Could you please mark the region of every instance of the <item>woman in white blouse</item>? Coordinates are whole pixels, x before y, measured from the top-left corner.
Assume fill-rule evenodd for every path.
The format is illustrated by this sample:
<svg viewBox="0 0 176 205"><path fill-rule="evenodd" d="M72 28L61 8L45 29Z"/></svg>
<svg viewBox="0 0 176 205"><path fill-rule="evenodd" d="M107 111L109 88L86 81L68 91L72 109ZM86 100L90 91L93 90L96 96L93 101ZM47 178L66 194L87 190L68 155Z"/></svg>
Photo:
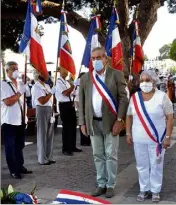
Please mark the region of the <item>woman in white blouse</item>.
<svg viewBox="0 0 176 205"><path fill-rule="evenodd" d="M152 71L142 71L140 78L140 87L141 91L136 93L131 97L127 113L126 125L127 139L128 145L133 143L136 161L136 165L138 173L139 178L140 192L137 197L137 201L144 201L148 195L148 191L152 191L152 202L159 202L160 198L160 193L162 185L163 171L163 165L164 159L165 149L170 146L170 140L172 132L173 126L173 109L172 104L168 97L164 92L160 91L155 87L157 79L156 74Z"/></svg>

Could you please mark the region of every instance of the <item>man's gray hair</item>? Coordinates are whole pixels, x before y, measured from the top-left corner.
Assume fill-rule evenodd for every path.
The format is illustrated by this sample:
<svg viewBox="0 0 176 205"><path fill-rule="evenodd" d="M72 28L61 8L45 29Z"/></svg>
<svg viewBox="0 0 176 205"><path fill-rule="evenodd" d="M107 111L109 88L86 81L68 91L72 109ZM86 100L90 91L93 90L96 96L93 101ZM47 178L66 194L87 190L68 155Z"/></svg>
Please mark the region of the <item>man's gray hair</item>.
<svg viewBox="0 0 176 205"><path fill-rule="evenodd" d="M6 63L5 68L6 71L9 70L12 65L17 65L19 64L14 61L10 61Z"/></svg>
<svg viewBox="0 0 176 205"><path fill-rule="evenodd" d="M92 49L91 53L97 51L101 51L106 54L105 48L103 47L96 47Z"/></svg>
<svg viewBox="0 0 176 205"><path fill-rule="evenodd" d="M143 75L147 75L149 78L153 80L155 84L157 84L159 80L158 76L157 75L154 71L150 70L145 70L141 73L140 78L141 80Z"/></svg>

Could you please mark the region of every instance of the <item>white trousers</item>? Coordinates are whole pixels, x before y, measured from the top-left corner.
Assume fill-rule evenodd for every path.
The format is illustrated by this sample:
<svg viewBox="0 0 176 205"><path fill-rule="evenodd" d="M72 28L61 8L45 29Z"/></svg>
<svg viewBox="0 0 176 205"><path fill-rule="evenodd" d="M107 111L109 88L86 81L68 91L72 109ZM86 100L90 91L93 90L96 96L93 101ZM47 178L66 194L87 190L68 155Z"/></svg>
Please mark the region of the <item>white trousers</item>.
<svg viewBox="0 0 176 205"><path fill-rule="evenodd" d="M163 148L162 153L162 157L160 162L157 161L156 150L156 148L157 144L146 144L138 143L134 142L134 149L136 161L136 167L138 172L140 189L141 192L148 191L150 190L153 193L158 193L161 191L163 176L163 169L164 155L165 151Z"/></svg>

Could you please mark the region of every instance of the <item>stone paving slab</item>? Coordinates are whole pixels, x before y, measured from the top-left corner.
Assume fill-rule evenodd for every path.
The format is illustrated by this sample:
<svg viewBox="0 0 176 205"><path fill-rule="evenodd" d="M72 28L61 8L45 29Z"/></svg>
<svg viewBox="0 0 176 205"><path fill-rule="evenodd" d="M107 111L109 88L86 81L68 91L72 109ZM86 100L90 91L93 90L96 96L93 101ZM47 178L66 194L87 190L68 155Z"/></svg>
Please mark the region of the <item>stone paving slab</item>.
<svg viewBox="0 0 176 205"><path fill-rule="evenodd" d="M86 147L82 147L83 151L82 153L75 153L74 156L70 157L62 155L61 134L61 129L57 128L55 133L54 146L54 156L56 160L56 163L49 166L42 166L37 163L36 146L36 136L28 136L25 140L34 144L27 145L24 150L25 166L33 171L33 175L27 175L21 180L16 180L11 178L5 161L4 148L2 145L1 159L2 167L1 179L2 187L12 184L16 190L28 193L32 190L34 184L37 184L36 195L41 199L41 203L51 203L55 198L60 189L67 189L82 192L86 194L89 194L95 186L96 176L92 153L92 149L90 146ZM120 137L120 142L118 158L119 158L119 163L117 181L117 185L115 190L116 196L109 200L113 203L129 203L136 204L136 196L139 190L137 173L135 163L133 148L127 145L124 137ZM164 179L164 183L162 193L162 202L167 201L176 203L176 143L171 148L167 150L165 158ZM150 199L145 202L147 203L151 203ZM78 148L79 146L79 133L78 135Z"/></svg>
<svg viewBox="0 0 176 205"><path fill-rule="evenodd" d="M163 181L163 185L161 193L161 200L163 201L167 201L172 202L172 201L176 203L176 143L175 145L166 151L165 157L164 168ZM138 182L134 184L134 186L124 195L127 197L131 197L135 198L139 191L139 187Z"/></svg>
<svg viewBox="0 0 176 205"><path fill-rule="evenodd" d="M27 145L24 150L25 166L33 171L33 175L27 175L21 180L12 179L9 174L5 159L4 152L4 148L2 145L2 152L1 156L2 162L2 187L6 186L11 183L14 187L18 187L24 184L32 188L34 183L38 184L37 185L37 190L42 189L44 185L46 188L63 189L79 190L85 192L90 192L95 186L95 181L96 175L95 168L93 160L92 152L92 148L90 146L86 147L86 146L82 147L83 151L82 153L75 153L73 157L62 155L61 150L61 140L60 129L57 129L55 134L54 145L54 156L56 160L56 164L53 164L49 166L43 166L39 165L37 161L36 150L36 137L34 136L27 137L26 141L31 142L31 140L34 144ZM128 147L123 136L120 138L119 157L119 163L118 174L134 161L133 149ZM79 138L78 140L78 147L79 145Z"/></svg>

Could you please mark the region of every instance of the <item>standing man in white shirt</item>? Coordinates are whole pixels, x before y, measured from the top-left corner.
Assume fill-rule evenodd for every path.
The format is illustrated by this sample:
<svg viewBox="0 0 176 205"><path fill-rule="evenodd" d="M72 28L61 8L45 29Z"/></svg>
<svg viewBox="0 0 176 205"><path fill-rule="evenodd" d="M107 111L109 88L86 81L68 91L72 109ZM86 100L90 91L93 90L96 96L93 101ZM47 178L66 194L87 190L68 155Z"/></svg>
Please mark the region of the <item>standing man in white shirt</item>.
<svg viewBox="0 0 176 205"><path fill-rule="evenodd" d="M38 76L38 80L34 85L31 90L32 94L32 101L33 105L36 109L37 127L37 150L38 160L39 164L44 165L49 165L56 162L53 158L53 148L54 128L54 123L52 113L52 103L53 101L52 96L55 92L55 88L50 89L49 85L45 84L45 80L42 76Z"/></svg>
<svg viewBox="0 0 176 205"><path fill-rule="evenodd" d="M27 121L25 118L26 116L23 111L23 95L26 90L26 86L22 83L17 82L17 78L19 77L18 64L15 62L11 61L7 63L5 68L7 73L8 79L5 81L1 81L1 127L2 135L4 139L5 151L6 159L9 170L12 177L18 179L22 178L21 174L31 174L33 171L29 171L23 166L24 162L23 153L23 149L25 145L25 129Z"/></svg>
<svg viewBox="0 0 176 205"><path fill-rule="evenodd" d="M68 71L62 68L60 68L60 76L57 80L56 85L56 91L55 96L57 100L59 103L60 117L62 121L62 127L63 125L62 132L62 144L63 142L62 153L65 155L72 156L73 154L73 152L80 152L83 150L76 148L76 128L77 124L76 119L76 115L75 108L73 102L71 98L71 93L72 93L74 89L74 85L66 80L66 78L68 75Z"/></svg>
<svg viewBox="0 0 176 205"><path fill-rule="evenodd" d="M122 72L118 71L114 69L108 65L107 58L104 48L97 47L91 51L91 57L94 70L89 72L82 76L80 83L79 94L79 124L81 125L81 129L84 135L90 135L93 152L94 160L97 173L97 181L98 187L93 191L92 196L99 196L106 192L106 197L109 198L113 197L114 193L114 188L116 184L118 157L119 133L124 126L123 121L125 118L128 102L126 87L126 83ZM112 113L111 104L113 104L116 109L116 113ZM108 98L103 98L101 92L106 93L106 96L111 96ZM113 99L113 101L109 101L108 99ZM106 91L102 88L106 87ZM104 86L100 87L100 84Z"/></svg>

